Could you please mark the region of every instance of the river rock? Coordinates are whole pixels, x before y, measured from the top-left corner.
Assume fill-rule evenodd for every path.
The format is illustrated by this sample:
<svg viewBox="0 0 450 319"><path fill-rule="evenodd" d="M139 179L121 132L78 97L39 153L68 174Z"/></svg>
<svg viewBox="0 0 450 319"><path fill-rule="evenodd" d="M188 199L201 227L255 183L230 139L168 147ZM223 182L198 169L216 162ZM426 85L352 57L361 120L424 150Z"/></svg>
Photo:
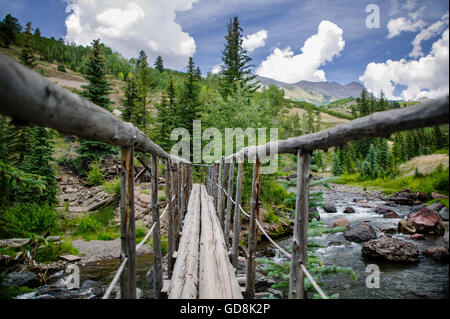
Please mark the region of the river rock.
<svg viewBox="0 0 450 319"><path fill-rule="evenodd" d="M389 201L391 201L397 204L402 205L412 206L413 205L420 202L416 196L410 189L404 189L400 191L395 193L391 196L389 197Z"/></svg>
<svg viewBox="0 0 450 319"><path fill-rule="evenodd" d="M400 218L400 217L396 212L392 211L388 212L387 212L383 214L383 218L387 218L391 219Z"/></svg>
<svg viewBox="0 0 450 319"><path fill-rule="evenodd" d="M427 205L427 209L432 210L436 212L440 212L440 210L441 210L446 206L440 203L434 203L432 204L428 206Z"/></svg>
<svg viewBox="0 0 450 319"><path fill-rule="evenodd" d="M449 260L449 256L448 249L447 249L444 247L433 247L425 250L422 254L426 256L428 256L437 261L446 262L450 261Z"/></svg>
<svg viewBox="0 0 450 319"><path fill-rule="evenodd" d="M418 258L418 251L417 246L413 244L396 238L388 237L381 237L381 238L372 240L367 242L362 245L361 251L363 256L368 257L387 260L394 262L417 262Z"/></svg>
<svg viewBox="0 0 450 319"><path fill-rule="evenodd" d="M377 206L374 210L374 213L378 214L383 215L386 213L393 212L392 208L388 207L389 206L379 205L381 206Z"/></svg>
<svg viewBox="0 0 450 319"><path fill-rule="evenodd" d="M348 214L353 214L355 213L355 209L352 207L346 207L343 212L343 213Z"/></svg>
<svg viewBox="0 0 450 319"><path fill-rule="evenodd" d="M425 234L429 232L434 231L440 219L439 215L434 211L427 208L424 208L418 212L411 215L406 220L411 223L415 228L417 232Z"/></svg>
<svg viewBox="0 0 450 319"><path fill-rule="evenodd" d="M309 207L309 211L308 220L310 223L314 218L319 221L320 219L320 215L318 209L315 207Z"/></svg>
<svg viewBox="0 0 450 319"><path fill-rule="evenodd" d="M362 222L343 233L343 235L346 240L354 242L359 243L365 242L374 239L378 238L377 237L375 230L368 224L364 222Z"/></svg>
<svg viewBox="0 0 450 319"><path fill-rule="evenodd" d="M270 288L266 290L268 291L266 292L269 292L271 294L275 297L279 299L283 299L283 295L282 291L276 289Z"/></svg>
<svg viewBox="0 0 450 319"><path fill-rule="evenodd" d="M346 218L339 218L335 220L332 225L333 228L340 227L345 227L349 228L350 227L350 223L348 219Z"/></svg>
<svg viewBox="0 0 450 319"><path fill-rule="evenodd" d="M421 202L426 202L430 200L430 196L427 194L423 192L418 192L417 191L416 196Z"/></svg>
<svg viewBox="0 0 450 319"><path fill-rule="evenodd" d="M336 213L337 211L337 209L335 205L331 203L326 203L323 208L324 208L324 210L328 213Z"/></svg>
<svg viewBox="0 0 450 319"><path fill-rule="evenodd" d="M255 279L255 292L263 292L268 290L273 285L277 283L272 279L269 277L264 276L262 275L258 272L256 272Z"/></svg>
<svg viewBox="0 0 450 319"><path fill-rule="evenodd" d="M440 218L444 221L449 221L449 209L447 207L443 207L439 212L439 214Z"/></svg>
<svg viewBox="0 0 450 319"><path fill-rule="evenodd" d="M400 220L398 224L398 231L402 233L403 234L414 234L416 233L416 229L412 223L406 220Z"/></svg>
<svg viewBox="0 0 450 319"><path fill-rule="evenodd" d="M35 288L39 286L40 284L39 278L35 273L31 272L21 272L23 273L16 272L12 272L7 275L6 276L3 281L3 284L11 286L26 286L31 288Z"/></svg>
<svg viewBox="0 0 450 319"><path fill-rule="evenodd" d="M397 228L393 227L387 227L389 228L385 228L381 229L382 232L386 234L396 234L397 232Z"/></svg>
<svg viewBox="0 0 450 319"><path fill-rule="evenodd" d="M416 233L418 234L414 234L410 236L410 239L415 240L424 240L425 238L426 237L422 234Z"/></svg>

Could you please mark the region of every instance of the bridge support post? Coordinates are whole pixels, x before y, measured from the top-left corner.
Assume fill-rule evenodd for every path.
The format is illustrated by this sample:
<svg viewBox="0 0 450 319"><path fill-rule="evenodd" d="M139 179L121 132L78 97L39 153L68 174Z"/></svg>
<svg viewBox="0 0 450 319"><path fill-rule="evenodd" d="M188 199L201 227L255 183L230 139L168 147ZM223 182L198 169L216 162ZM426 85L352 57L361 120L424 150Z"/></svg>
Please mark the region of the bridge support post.
<svg viewBox="0 0 450 319"><path fill-rule="evenodd" d="M234 161L231 161L231 162L227 164L229 168L228 177L228 183L227 192L228 192L226 209L225 220L224 234L225 238L225 242L227 246L227 248L229 247L230 237L231 212L232 208L232 195L233 191L234 173Z"/></svg>
<svg viewBox="0 0 450 319"><path fill-rule="evenodd" d="M180 237L182 231L184 218L185 216L185 186L184 186L186 181L185 176L185 165L182 163L180 163L179 170L179 190L180 198L179 202L180 208L179 206L180 226Z"/></svg>
<svg viewBox="0 0 450 319"><path fill-rule="evenodd" d="M225 229L225 218L226 220L225 211L225 189L227 186L227 180L228 174L229 164L224 161L222 167L223 165L222 177L220 183L221 187L221 209L219 212L221 219L220 217L222 231L226 230Z"/></svg>
<svg viewBox="0 0 450 319"><path fill-rule="evenodd" d="M306 267L307 247L307 235L309 206L309 191L310 169L310 152L298 150L297 177L296 205L294 230L291 260L290 278L289 299L305 299L304 282L305 275L301 268L301 263Z"/></svg>
<svg viewBox="0 0 450 319"><path fill-rule="evenodd" d="M254 299L255 291L255 275L256 267L255 260L257 240L257 229L256 220L258 219L260 211L260 182L261 164L258 157L256 157L256 161L253 168L252 192L251 207L250 222L249 226L248 249L246 276L246 299Z"/></svg>
<svg viewBox="0 0 450 319"><path fill-rule="evenodd" d="M232 264L235 269L237 269L238 263L239 246L240 228L240 215L241 217L240 208L241 201L242 183L243 168L244 162L238 160L238 169L236 185L235 207L234 211L233 228L232 252Z"/></svg>
<svg viewBox="0 0 450 319"><path fill-rule="evenodd" d="M213 193L214 207L217 207L218 193L218 186L217 186L219 182L219 172L220 166L219 168L219 163L214 163L213 178L213 189L212 187Z"/></svg>
<svg viewBox="0 0 450 319"><path fill-rule="evenodd" d="M162 271L162 262L160 230L160 221L158 205L158 158L154 155L152 155L152 170L153 174L152 179L151 188L152 220L156 225L152 235L153 239L153 257L154 261L153 268L154 271L153 276L153 286L154 294L155 298L160 299L161 297L162 282L163 278Z"/></svg>
<svg viewBox="0 0 450 319"><path fill-rule="evenodd" d="M174 264L173 256L174 250L174 224L173 203L172 201L173 193L171 177L171 165L170 161L166 159L165 162L165 169L166 191L166 198L168 205L168 277L171 278ZM173 179L173 174L172 177Z"/></svg>
<svg viewBox="0 0 450 319"><path fill-rule="evenodd" d="M216 207L216 212L218 216L221 227L223 230L223 215L221 214L223 201L222 202L223 193L222 188L218 187L222 185L223 167L223 163L219 161L218 167L219 171L218 169L217 188L217 193L216 198L217 196Z"/></svg>
<svg viewBox="0 0 450 319"><path fill-rule="evenodd" d="M121 164L120 190L121 194L120 199L121 225L120 223L121 237L121 260L128 258L125 268L120 278L121 294L121 299L136 299L136 258L135 219L134 196L134 171L133 150L133 146L122 147Z"/></svg>
<svg viewBox="0 0 450 319"><path fill-rule="evenodd" d="M173 228L173 248L174 252L178 250L178 246L179 242L181 227L179 217L179 207L178 203L179 195L179 183L178 172L177 167L178 169L178 163L172 163L172 191L174 196L175 196L174 200L172 204L172 211L174 223ZM169 257L173 260L173 265L175 262L173 255Z"/></svg>

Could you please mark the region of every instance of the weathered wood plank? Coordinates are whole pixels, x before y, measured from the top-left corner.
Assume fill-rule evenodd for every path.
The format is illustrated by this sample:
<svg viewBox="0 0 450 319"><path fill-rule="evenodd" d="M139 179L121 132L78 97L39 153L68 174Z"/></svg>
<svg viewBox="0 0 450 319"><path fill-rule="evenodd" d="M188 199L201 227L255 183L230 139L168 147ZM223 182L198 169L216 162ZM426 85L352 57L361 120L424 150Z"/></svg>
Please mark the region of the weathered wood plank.
<svg viewBox="0 0 450 319"><path fill-rule="evenodd" d="M243 299L242 294L232 266L229 260L221 226L215 210L212 198L208 195L204 186L201 186L201 228L200 251L200 270L199 293L199 299Z"/></svg>
<svg viewBox="0 0 450 319"><path fill-rule="evenodd" d="M174 222L173 205L172 196L173 198L172 182L171 178L174 178L171 175L171 166L169 160L165 160L165 166L166 194L166 198L168 205L168 218L167 216L168 224L168 275L171 279L174 263L172 256L175 248L174 244L175 240L174 235Z"/></svg>
<svg viewBox="0 0 450 319"><path fill-rule="evenodd" d="M225 240L227 247L229 246L230 236L230 235L231 213L233 204L232 201L233 188L234 176L234 161L233 161L227 165L229 165L228 184L227 191L228 194L227 199L226 209L225 220L225 225L224 230Z"/></svg>
<svg viewBox="0 0 450 319"><path fill-rule="evenodd" d="M257 241L257 228L256 221L260 214L260 188L261 186L260 181L261 167L261 163L258 158L257 158L253 168L252 192L251 207L250 220L249 225L248 248L247 265L246 274L247 278L246 287L246 299L254 299L255 287L255 275L256 267L255 260Z"/></svg>
<svg viewBox="0 0 450 319"><path fill-rule="evenodd" d="M29 69L5 55L0 53L0 113L11 117L19 123L26 124L30 123L52 128L62 133L74 135L88 139L107 143L119 146L127 146L134 145L135 149L177 162L189 162L184 159L170 155L152 141L142 132L130 123L123 122L111 113L80 96L72 93L62 87L56 85L38 73Z"/></svg>
<svg viewBox="0 0 450 319"><path fill-rule="evenodd" d="M121 217L121 223L120 227L121 231L121 261L127 258L126 266L120 278L121 294L121 299L136 299L136 255L135 220L134 197L134 176L133 153L133 146L129 147L122 147L121 166L121 203L120 207Z"/></svg>
<svg viewBox="0 0 450 319"><path fill-rule="evenodd" d="M172 278L169 289L169 299L196 299L198 295L198 278L199 256L200 222L200 184L194 184L192 190L188 205L188 209L185 219L185 225L183 229L183 234L180 241L179 249L177 253L177 259L174 268Z"/></svg>
<svg viewBox="0 0 450 319"><path fill-rule="evenodd" d="M297 174L296 205L294 229L291 261L290 280L289 299L305 299L304 282L305 275L301 268L301 264L306 265L307 230L308 226L309 200L310 161L311 156L310 152L298 150Z"/></svg>
<svg viewBox="0 0 450 319"><path fill-rule="evenodd" d="M240 215L241 217L240 208L241 200L242 184L243 168L244 162L238 162L238 169L236 185L235 207L234 211L233 228L232 253L232 257L231 258L233 267L237 269L238 264L239 250L240 225Z"/></svg>
<svg viewBox="0 0 450 319"><path fill-rule="evenodd" d="M161 299L161 291L163 282L162 261L161 244L160 225L160 221L158 203L158 158L154 155L152 155L152 170L153 174L152 179L151 188L152 222L156 225L152 235L153 243L153 261L154 259L153 268L154 272L153 275L153 292L156 299Z"/></svg>

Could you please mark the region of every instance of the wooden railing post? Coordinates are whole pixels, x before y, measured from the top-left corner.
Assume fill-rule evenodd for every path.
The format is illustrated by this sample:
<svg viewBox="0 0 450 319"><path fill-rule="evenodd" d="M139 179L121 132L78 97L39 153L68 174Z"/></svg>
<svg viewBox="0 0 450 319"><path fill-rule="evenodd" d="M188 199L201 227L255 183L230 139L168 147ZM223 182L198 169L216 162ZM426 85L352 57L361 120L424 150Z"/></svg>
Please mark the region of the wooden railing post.
<svg viewBox="0 0 450 319"><path fill-rule="evenodd" d="M226 209L225 224L224 230L225 242L227 246L228 247L229 247L230 235L231 213L232 207L232 195L233 191L234 173L234 161L231 161L231 163L228 163L229 168L227 192L228 192Z"/></svg>
<svg viewBox="0 0 450 319"><path fill-rule="evenodd" d="M217 206L217 202L218 196L217 198L218 192L219 174L219 168L220 170L219 163L214 163L213 182L213 201L215 209Z"/></svg>
<svg viewBox="0 0 450 319"><path fill-rule="evenodd" d="M180 222L180 233L181 235L185 213L185 186L184 188L185 182L185 164L181 163L179 167L179 174L180 178L179 182L180 188L179 187L180 200L179 202L180 206L179 210Z"/></svg>
<svg viewBox="0 0 450 319"><path fill-rule="evenodd" d="M240 228L240 215L241 217L240 208L241 201L242 183L243 167L244 163L238 160L238 169L236 185L235 207L234 212L233 229L232 252L232 264L235 269L237 269L238 263L239 246Z"/></svg>
<svg viewBox="0 0 450 319"><path fill-rule="evenodd" d="M151 187L152 215L152 222L156 225L152 235L153 237L153 257L154 261L153 268L154 271L153 276L153 291L156 299L161 299L162 279L162 257L161 248L160 225L160 221L158 205L158 158L154 155L152 155L152 173L153 171Z"/></svg>
<svg viewBox="0 0 450 319"><path fill-rule="evenodd" d="M136 299L136 255L135 220L134 197L134 171L133 146L128 147L122 147L121 164L121 189L120 187L121 195L120 207L121 217L121 222L120 226L121 232L121 260L128 258L124 272L122 273L120 282L121 286L121 299Z"/></svg>
<svg viewBox="0 0 450 319"><path fill-rule="evenodd" d="M221 215L222 205L223 201L222 200L223 192L220 186L222 183L223 168L223 164L221 160L218 165L219 168L217 182L217 191L216 212L217 214L221 225L223 225L223 216Z"/></svg>
<svg viewBox="0 0 450 319"><path fill-rule="evenodd" d="M307 247L307 234L308 224L309 200L310 161L311 153L306 151L298 150L297 177L296 204L295 219L291 259L290 280L289 299L305 299L304 281L305 275L301 268L301 263L306 267Z"/></svg>
<svg viewBox="0 0 450 319"><path fill-rule="evenodd" d="M220 182L221 188L221 208L219 212L221 228L222 228L223 232L225 228L225 189L227 186L227 181L228 175L229 163L223 162L223 166L222 177Z"/></svg>
<svg viewBox="0 0 450 319"><path fill-rule="evenodd" d="M253 168L252 190L251 209L248 240L248 250L246 276L246 299L254 299L255 289L255 274L256 268L255 259L257 240L257 229L256 220L258 219L260 210L260 182L261 164L258 158L256 156L256 161Z"/></svg>
<svg viewBox="0 0 450 319"><path fill-rule="evenodd" d="M172 167L172 193L173 191L172 197L175 196L174 200L172 204L172 211L174 223L173 229L174 233L173 235L174 239L173 244L173 248L174 252L178 250L179 240L180 236L179 236L181 228L180 226L178 204L179 194L178 172L177 167L178 169L178 164L173 162ZM169 257L171 258L173 263L175 263L173 256L173 255Z"/></svg>
<svg viewBox="0 0 450 319"><path fill-rule="evenodd" d="M174 264L173 256L174 250L174 241L175 243L174 234L175 234L174 229L174 225L173 204L172 200L173 194L173 190L171 186L171 166L170 161L166 159L165 162L165 169L166 191L166 199L168 206L168 277L171 278Z"/></svg>

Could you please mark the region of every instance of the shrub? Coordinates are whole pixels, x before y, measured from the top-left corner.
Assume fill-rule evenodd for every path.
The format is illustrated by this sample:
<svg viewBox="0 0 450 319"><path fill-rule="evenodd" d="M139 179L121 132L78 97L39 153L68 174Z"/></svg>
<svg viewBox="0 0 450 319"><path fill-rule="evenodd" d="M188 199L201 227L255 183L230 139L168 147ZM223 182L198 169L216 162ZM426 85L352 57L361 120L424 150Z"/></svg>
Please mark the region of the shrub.
<svg viewBox="0 0 450 319"><path fill-rule="evenodd" d="M104 182L103 175L98 162L94 162L91 164L91 168L88 174L87 181L86 185L87 184L89 186L96 186L100 185Z"/></svg>
<svg viewBox="0 0 450 319"><path fill-rule="evenodd" d="M57 70L62 72L66 72L65 66L62 64L58 64L57 69Z"/></svg>
<svg viewBox="0 0 450 319"><path fill-rule="evenodd" d="M117 178L113 180L108 182L104 182L102 186L103 190L109 194L119 196L120 194L120 178Z"/></svg>
<svg viewBox="0 0 450 319"><path fill-rule="evenodd" d="M60 255L65 254L69 254L78 255L79 253L77 249L73 247L72 242L61 242L59 243L50 243L39 248L37 250L34 256L35 260L41 263L49 263L58 260Z"/></svg>
<svg viewBox="0 0 450 319"><path fill-rule="evenodd" d="M81 218L79 222L78 230L75 234L89 234L97 232L101 227L101 223L95 218L92 216L88 214L87 214Z"/></svg>
<svg viewBox="0 0 450 319"><path fill-rule="evenodd" d="M21 237L28 237L32 235L39 235L47 231L53 233L57 233L59 230L58 222L60 218L59 213L51 206L46 205L40 206L34 203L29 204L16 204L11 207L5 208L0 216L0 236L4 238Z"/></svg>

